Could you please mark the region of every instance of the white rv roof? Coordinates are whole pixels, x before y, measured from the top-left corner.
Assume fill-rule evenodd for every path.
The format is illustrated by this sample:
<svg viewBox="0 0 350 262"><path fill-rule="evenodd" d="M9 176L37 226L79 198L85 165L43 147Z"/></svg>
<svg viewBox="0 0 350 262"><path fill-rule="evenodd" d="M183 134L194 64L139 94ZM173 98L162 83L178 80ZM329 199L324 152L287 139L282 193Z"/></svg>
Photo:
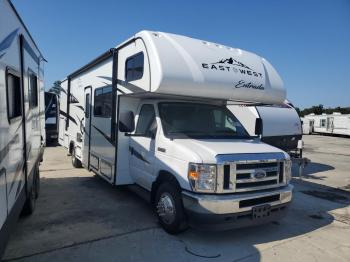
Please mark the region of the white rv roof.
<svg viewBox="0 0 350 262"><path fill-rule="evenodd" d="M271 64L263 58L255 54L243 50L192 38L168 33L146 31L142 31L134 36L139 37L143 39L150 59L151 75L151 92L191 96L196 96L237 101L282 104L286 97L286 93L281 78Z"/></svg>

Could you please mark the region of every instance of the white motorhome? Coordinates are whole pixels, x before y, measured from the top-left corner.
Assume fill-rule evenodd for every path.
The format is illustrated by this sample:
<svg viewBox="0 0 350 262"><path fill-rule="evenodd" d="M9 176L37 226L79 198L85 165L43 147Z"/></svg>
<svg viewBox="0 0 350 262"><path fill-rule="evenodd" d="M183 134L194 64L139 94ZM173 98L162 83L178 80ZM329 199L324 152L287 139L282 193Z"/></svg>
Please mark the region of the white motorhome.
<svg viewBox="0 0 350 262"><path fill-rule="evenodd" d="M269 62L252 53L218 44L169 33L142 31L118 46L111 49L80 69L71 74L62 82L59 142L68 149L74 166L82 165L100 176L113 185L130 185L132 189L147 196L154 206L161 225L169 233L179 233L188 225L224 229L262 223L278 219L286 210L292 198L290 155L279 149L261 142L258 136L251 136L226 106L228 101L237 101L251 103L282 104L286 95L282 80ZM257 121L257 134L261 130Z"/></svg>
<svg viewBox="0 0 350 262"><path fill-rule="evenodd" d="M262 123L262 131L261 140L266 143L291 153L298 155L298 153L302 148L302 128L299 116L292 104L286 99L283 104L277 105L244 105L246 104L238 105L228 105L228 109L234 114L243 125L251 136L254 136L255 132L255 124L257 119L261 119Z"/></svg>
<svg viewBox="0 0 350 262"><path fill-rule="evenodd" d="M5 246L11 229L15 224L21 211L29 214L34 211L35 201L39 192L39 162L41 161L45 143L45 133L43 71L43 57L38 48L11 2L6 0L0 0L0 118L0 230L0 258Z"/></svg>
<svg viewBox="0 0 350 262"><path fill-rule="evenodd" d="M45 123L46 139L47 143L57 143L58 139L59 117L59 99L57 94L50 92L45 92Z"/></svg>
<svg viewBox="0 0 350 262"><path fill-rule="evenodd" d="M305 124L309 123L312 127L309 128L315 133L331 134L342 135L350 136L350 114L343 114L336 112L332 113L334 114L325 114L319 115L311 114L304 116Z"/></svg>

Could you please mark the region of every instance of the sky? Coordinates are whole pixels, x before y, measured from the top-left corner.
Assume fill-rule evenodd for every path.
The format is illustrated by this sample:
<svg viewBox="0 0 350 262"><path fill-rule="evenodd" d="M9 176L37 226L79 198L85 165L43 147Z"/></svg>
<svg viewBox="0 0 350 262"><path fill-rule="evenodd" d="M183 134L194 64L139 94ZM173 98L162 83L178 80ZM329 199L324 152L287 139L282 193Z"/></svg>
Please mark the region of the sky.
<svg viewBox="0 0 350 262"><path fill-rule="evenodd" d="M12 0L13 3L48 62L45 67L45 78L46 88L51 87L54 81L62 79L94 58L140 31L145 29L180 34L221 44L253 52L267 59L276 69L283 79L287 92L288 99L301 108L322 104L326 107L343 106L350 106L350 0L266 0L262 1L256 0L245 1L241 0L197 1L184 0L174 1L134 1L102 0L97 1L81 0Z"/></svg>

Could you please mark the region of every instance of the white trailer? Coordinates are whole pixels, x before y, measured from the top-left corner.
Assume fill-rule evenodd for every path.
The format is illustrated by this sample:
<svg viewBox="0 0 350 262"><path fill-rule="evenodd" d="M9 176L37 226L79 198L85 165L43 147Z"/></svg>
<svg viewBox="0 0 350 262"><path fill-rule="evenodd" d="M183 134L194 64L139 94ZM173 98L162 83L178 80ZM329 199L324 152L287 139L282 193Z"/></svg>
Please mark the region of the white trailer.
<svg viewBox="0 0 350 262"><path fill-rule="evenodd" d="M142 31L118 46L109 50L62 81L59 142L71 153L74 167L82 165L87 169L94 172L113 185L128 185L139 193L143 193L154 206L161 225L169 233L180 233L187 225L225 229L262 223L277 219L284 214L292 198L291 171L290 157L286 152L261 142L257 135L251 136L237 119L226 107L228 101L244 101L248 103L283 104L286 94L282 81L272 65L264 59L252 53L218 44L167 33ZM256 133L260 134L260 127L257 121Z"/></svg>
<svg viewBox="0 0 350 262"><path fill-rule="evenodd" d="M350 136L350 114L343 114L335 112L335 113L331 114L327 114L317 115L313 114L307 115L303 118L307 120L308 120L310 126L313 126L310 128L312 132L317 133L330 134L343 135Z"/></svg>
<svg viewBox="0 0 350 262"><path fill-rule="evenodd" d="M43 71L43 65L44 59L38 48L11 2L6 0L0 0L0 128L0 242L0 258L4 250L10 232L16 222L21 211L29 214L33 212L39 191L39 162L41 161L45 143L45 133Z"/></svg>
<svg viewBox="0 0 350 262"><path fill-rule="evenodd" d="M307 118L303 117L299 118L301 119L303 134L307 134L308 135L313 133L314 120L312 119Z"/></svg>
<svg viewBox="0 0 350 262"><path fill-rule="evenodd" d="M281 149L287 152L291 152L295 153L302 149L302 130L301 121L297 112L291 103L286 100L283 104L279 105L232 105L228 105L228 109L234 114L247 130L252 137L255 133L255 124L257 119L261 119L263 128L262 131L261 140L266 143Z"/></svg>

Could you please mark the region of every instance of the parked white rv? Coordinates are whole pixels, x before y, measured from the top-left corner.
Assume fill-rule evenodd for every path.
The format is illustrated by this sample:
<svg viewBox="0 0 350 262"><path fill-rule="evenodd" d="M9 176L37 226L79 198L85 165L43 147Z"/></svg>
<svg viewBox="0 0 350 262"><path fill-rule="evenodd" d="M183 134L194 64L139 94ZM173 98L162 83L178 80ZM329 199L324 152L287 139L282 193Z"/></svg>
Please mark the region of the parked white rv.
<svg viewBox="0 0 350 262"><path fill-rule="evenodd" d="M304 119L308 120L308 121L311 126L312 132L317 133L331 134L342 135L350 136L350 114L343 114L335 112L336 113L330 114L326 114L318 115L312 114L304 116Z"/></svg>
<svg viewBox="0 0 350 262"><path fill-rule="evenodd" d="M257 135L251 136L226 106L228 101L242 101L271 104L282 104L286 95L282 80L269 62L253 53L209 42L167 33L143 31L118 46L113 48L69 76L62 83L60 127L59 142L71 152L74 166L82 166L94 172L113 185L131 185L134 190L145 193L154 205L161 225L168 233L177 233L184 229L188 223L193 226L212 227L224 229L262 223L278 219L286 210L292 198L291 163L289 155L281 150L261 142ZM259 121L256 131L260 134Z"/></svg>
<svg viewBox="0 0 350 262"><path fill-rule="evenodd" d="M255 124L257 119L261 119L262 123L262 133L261 140L266 143L291 153L298 155L298 153L302 148L302 128L300 119L298 113L290 102L286 100L283 104L277 105L228 105L228 109L232 112L243 125L252 137L255 133Z"/></svg>
<svg viewBox="0 0 350 262"><path fill-rule="evenodd" d="M50 92L45 92L45 121L46 141L49 143L53 143L58 142L59 114L59 99L57 94Z"/></svg>
<svg viewBox="0 0 350 262"><path fill-rule="evenodd" d="M43 57L15 9L10 1L0 0L0 118L0 219L0 258L5 246L11 229L15 224L22 209L26 213L33 212L39 191L39 163L42 158L45 140L45 133L43 73Z"/></svg>

